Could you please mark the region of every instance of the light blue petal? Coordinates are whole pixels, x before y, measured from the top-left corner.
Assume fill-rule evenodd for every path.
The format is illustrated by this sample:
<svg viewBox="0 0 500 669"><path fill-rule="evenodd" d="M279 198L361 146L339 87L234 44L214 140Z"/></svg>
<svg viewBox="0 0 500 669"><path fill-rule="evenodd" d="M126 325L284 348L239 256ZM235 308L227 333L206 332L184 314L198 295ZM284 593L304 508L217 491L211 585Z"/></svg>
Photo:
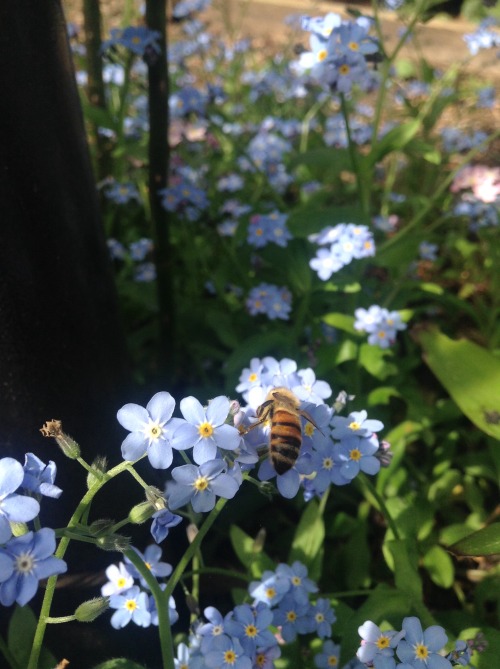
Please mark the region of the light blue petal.
<svg viewBox="0 0 500 669"><path fill-rule="evenodd" d="M123 406L117 413L117 420L124 428L132 432L142 430L145 424L149 423L149 414L145 408L136 404L130 403Z"/></svg>
<svg viewBox="0 0 500 669"><path fill-rule="evenodd" d="M350 460L342 465L340 470L342 475L347 479L351 480L355 478L359 472L360 467L359 462L354 461Z"/></svg>
<svg viewBox="0 0 500 669"><path fill-rule="evenodd" d="M50 528L43 528L33 534L32 547L32 554L37 560L44 559L54 554L56 547L55 531Z"/></svg>
<svg viewBox="0 0 500 669"><path fill-rule="evenodd" d="M35 499L22 495L12 494L4 500L1 505L2 511L9 520L15 522L27 522L35 518L38 514L40 510L40 505Z"/></svg>
<svg viewBox="0 0 500 669"><path fill-rule="evenodd" d="M370 475L374 475L378 473L381 465L379 460L373 456L367 456L362 458L359 464L362 471Z"/></svg>
<svg viewBox="0 0 500 669"><path fill-rule="evenodd" d="M215 495L212 491L208 490L194 494L191 501L194 512L206 512L210 511L214 508L216 499Z"/></svg>
<svg viewBox="0 0 500 669"><path fill-rule="evenodd" d="M235 450L240 444L241 440L241 436L237 428L227 424L223 424L215 429L215 439L219 447L226 450Z"/></svg>
<svg viewBox="0 0 500 669"><path fill-rule="evenodd" d="M210 401L207 408L206 415L208 420L212 425L221 426L225 421L229 413L230 405L229 399L225 396L218 396Z"/></svg>
<svg viewBox="0 0 500 669"><path fill-rule="evenodd" d="M199 468L199 474L212 480L215 476L216 477L227 469L225 462L221 458L217 458L206 462L202 464Z"/></svg>
<svg viewBox="0 0 500 669"><path fill-rule="evenodd" d="M167 469L172 464L173 456L172 448L169 442L161 440L152 443L147 452L149 461L154 469Z"/></svg>
<svg viewBox="0 0 500 669"><path fill-rule="evenodd" d="M181 400L180 405L181 412L186 420L193 425L198 425L206 421L205 411L202 405L195 397L190 396Z"/></svg>
<svg viewBox="0 0 500 669"><path fill-rule="evenodd" d="M184 465L177 467L172 470L172 476L175 481L182 485L186 485L191 486L194 481L198 475L198 468L194 465Z"/></svg>
<svg viewBox="0 0 500 669"><path fill-rule="evenodd" d="M14 564L12 558L8 555L0 551L0 583L5 582L9 578L10 578L14 570Z"/></svg>
<svg viewBox="0 0 500 669"><path fill-rule="evenodd" d="M53 557L49 557L37 563L34 570L35 574L38 579L48 578L50 576L58 574L66 573L67 569L67 565L65 561L59 558Z"/></svg>
<svg viewBox="0 0 500 669"><path fill-rule="evenodd" d="M196 427L191 423L183 421L183 422L174 432L170 440L171 446L177 450L185 450L193 447L196 442L201 438Z"/></svg>
<svg viewBox="0 0 500 669"><path fill-rule="evenodd" d="M167 422L172 416L175 406L175 401L169 392L157 392L149 402L146 407L153 421L163 423Z"/></svg>
<svg viewBox="0 0 500 669"><path fill-rule="evenodd" d="M14 573L10 579L1 584L0 589L0 603L5 606L11 606L16 600L18 588L18 583L19 577Z"/></svg>
<svg viewBox="0 0 500 669"><path fill-rule="evenodd" d="M424 642L431 652L438 652L447 644L448 639L443 627L437 625L433 625L428 628L424 631Z"/></svg>
<svg viewBox="0 0 500 669"><path fill-rule="evenodd" d="M0 514L0 544L4 544L11 538L12 534L11 528L9 523L6 517L2 514Z"/></svg>
<svg viewBox="0 0 500 669"><path fill-rule="evenodd" d="M174 482L169 485L168 490L168 504L170 509L177 509L187 504L191 499L194 494L194 488L185 486Z"/></svg>
<svg viewBox="0 0 500 669"><path fill-rule="evenodd" d="M279 491L282 496L288 499L295 497L298 491L300 484L300 477L297 471L291 469L283 475L277 475L277 486Z"/></svg>
<svg viewBox="0 0 500 669"><path fill-rule="evenodd" d="M135 461L142 457L146 453L147 447L147 440L142 432L131 432L122 443L121 448L122 458L127 461Z"/></svg>
<svg viewBox="0 0 500 669"><path fill-rule="evenodd" d="M122 608L115 611L111 618L111 623L112 627L116 629L120 629L126 626L130 621L131 617L131 613L127 610Z"/></svg>
<svg viewBox="0 0 500 669"><path fill-rule="evenodd" d="M0 459L0 499L4 496L15 492L22 484L24 476L24 471L22 465L16 460L9 457Z"/></svg>
<svg viewBox="0 0 500 669"><path fill-rule="evenodd" d="M222 474L211 482L210 487L217 496L226 498L227 499L232 499L239 489L239 486L237 482L233 477L228 474Z"/></svg>
<svg viewBox="0 0 500 669"><path fill-rule="evenodd" d="M418 644L423 642L423 633L421 623L418 617L412 616L410 617L405 617L403 620L402 627L405 632L405 638L408 643L412 645Z"/></svg>
<svg viewBox="0 0 500 669"><path fill-rule="evenodd" d="M216 459L217 453L217 447L216 443L213 438L204 438L195 444L193 452L193 458L196 463L200 465L209 461Z"/></svg>
<svg viewBox="0 0 500 669"><path fill-rule="evenodd" d="M444 657L440 655L436 654L431 654L427 660L427 665L428 669L452 669L452 663Z"/></svg>
<svg viewBox="0 0 500 669"><path fill-rule="evenodd" d="M381 634L381 630L376 624L369 620L358 627L358 633L361 638L362 639L369 642L376 642ZM362 646L363 649L366 646Z"/></svg>
<svg viewBox="0 0 500 669"><path fill-rule="evenodd" d="M23 606L29 602L33 598L37 591L38 587L38 580L35 575L31 574L26 574L20 579L18 583L20 586L16 599L16 602L21 606Z"/></svg>

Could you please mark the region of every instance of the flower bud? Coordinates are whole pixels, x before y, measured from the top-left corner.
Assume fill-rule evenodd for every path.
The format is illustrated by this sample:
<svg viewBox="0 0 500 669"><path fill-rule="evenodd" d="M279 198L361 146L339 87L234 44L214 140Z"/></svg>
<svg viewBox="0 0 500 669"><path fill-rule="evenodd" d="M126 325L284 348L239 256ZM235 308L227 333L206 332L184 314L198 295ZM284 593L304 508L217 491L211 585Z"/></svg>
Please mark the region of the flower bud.
<svg viewBox="0 0 500 669"><path fill-rule="evenodd" d="M109 519L99 519L92 522L87 528L89 533L93 536L97 537L97 536L109 534L114 524L115 524L113 520Z"/></svg>
<svg viewBox="0 0 500 669"><path fill-rule="evenodd" d="M166 500L163 492L154 486L148 486L145 491L146 500L153 506L155 511L159 511L167 508Z"/></svg>
<svg viewBox="0 0 500 669"><path fill-rule="evenodd" d="M43 436L54 438L64 454L71 459L75 459L79 458L81 453L79 445L68 435L62 431L62 424L60 420L52 419L51 421L47 421L40 430Z"/></svg>
<svg viewBox="0 0 500 669"><path fill-rule="evenodd" d="M150 502L146 501L138 504L131 509L128 515L128 519L131 523L136 524L141 524L145 522L151 518L156 509L152 505Z"/></svg>
<svg viewBox="0 0 500 669"><path fill-rule="evenodd" d="M29 531L28 525L26 523L22 522L17 522L11 521L10 524L11 530L14 537L19 537L25 534Z"/></svg>
<svg viewBox="0 0 500 669"><path fill-rule="evenodd" d="M109 608L109 598L105 597L99 597L87 601L78 606L74 614L77 621L82 622L92 622Z"/></svg>
<svg viewBox="0 0 500 669"><path fill-rule="evenodd" d="M96 538L96 546L106 551L114 551L123 552L129 548L130 548L131 542L130 538L118 534L109 535Z"/></svg>
<svg viewBox="0 0 500 669"><path fill-rule="evenodd" d="M104 476L107 469L107 462L106 458L102 456L98 456L93 462L91 466L91 471L88 472L87 477L87 489L90 490L94 484L102 482Z"/></svg>

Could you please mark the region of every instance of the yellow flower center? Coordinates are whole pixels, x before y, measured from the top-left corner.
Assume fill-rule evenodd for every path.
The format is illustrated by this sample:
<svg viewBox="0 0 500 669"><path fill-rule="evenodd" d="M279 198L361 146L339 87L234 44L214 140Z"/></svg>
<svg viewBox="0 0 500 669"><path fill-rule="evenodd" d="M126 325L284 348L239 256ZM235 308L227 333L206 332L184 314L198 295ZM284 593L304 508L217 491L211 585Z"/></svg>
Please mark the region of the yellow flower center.
<svg viewBox="0 0 500 669"><path fill-rule="evenodd" d="M253 383L253 382L257 381L258 377L257 374L253 373L249 376L248 380Z"/></svg>
<svg viewBox="0 0 500 669"><path fill-rule="evenodd" d="M245 633L249 638L253 638L257 635L258 631L255 625L251 624L250 624L245 627Z"/></svg>
<svg viewBox="0 0 500 669"><path fill-rule="evenodd" d="M304 434L309 437L313 437L312 436L314 433L314 427L311 423L307 423L304 429Z"/></svg>
<svg viewBox="0 0 500 669"><path fill-rule="evenodd" d="M386 335L387 334L383 331L379 331L377 334L377 335L380 339L384 339Z"/></svg>
<svg viewBox="0 0 500 669"><path fill-rule="evenodd" d="M293 576L291 580L292 584L292 585L296 586L300 586L301 584L301 578L297 576Z"/></svg>
<svg viewBox="0 0 500 669"><path fill-rule="evenodd" d="M203 438L207 438L211 437L214 431L214 430L213 426L208 422L206 422L199 425L198 428L199 435Z"/></svg>
<svg viewBox="0 0 500 669"><path fill-rule="evenodd" d="M349 49L350 49L353 51L358 51L359 49L359 44L355 42L350 42L348 45Z"/></svg>
<svg viewBox="0 0 500 669"><path fill-rule="evenodd" d="M424 660L424 661L428 658L428 654L429 654L427 646L423 644L416 644L414 647L415 651L415 655L416 659Z"/></svg>
<svg viewBox="0 0 500 669"><path fill-rule="evenodd" d="M348 426L350 430L356 431L360 429L361 428L361 424L355 421L352 421Z"/></svg>
<svg viewBox="0 0 500 669"><path fill-rule="evenodd" d="M350 68L347 64L343 64L345 65L340 66L339 71L340 74L344 76L349 74L350 70Z"/></svg>
<svg viewBox="0 0 500 669"><path fill-rule="evenodd" d="M323 468L327 470L331 470L333 468L334 464L332 458L327 457L323 459L323 463L322 464Z"/></svg>
<svg viewBox="0 0 500 669"><path fill-rule="evenodd" d="M255 234L258 236L262 236L263 234L263 230L262 228L258 228L255 230Z"/></svg>
<svg viewBox="0 0 500 669"><path fill-rule="evenodd" d="M224 652L224 661L226 664L233 665L236 661L237 657L235 652L232 650L228 650Z"/></svg>
<svg viewBox="0 0 500 669"><path fill-rule="evenodd" d="M223 627L219 625L214 625L212 629L212 635L215 636L221 635L223 631Z"/></svg>
<svg viewBox="0 0 500 669"><path fill-rule="evenodd" d="M337 656L333 655L329 655L327 659L327 663L329 667L336 667L338 663L338 659Z"/></svg>
<svg viewBox="0 0 500 669"><path fill-rule="evenodd" d="M147 569L151 571L151 569L152 567L150 563L146 561L145 563L144 563Z"/></svg>
<svg viewBox="0 0 500 669"><path fill-rule="evenodd" d="M276 595L276 591L274 587L268 587L265 592L267 598L269 599L273 599Z"/></svg>
<svg viewBox="0 0 500 669"><path fill-rule="evenodd" d="M263 653L258 653L255 659L255 662L258 667L264 667L266 660L265 654Z"/></svg>
<svg viewBox="0 0 500 669"><path fill-rule="evenodd" d="M376 646L380 649L384 649L389 647L390 643L390 639L386 636L385 635L381 635L377 640L376 642Z"/></svg>
<svg viewBox="0 0 500 669"><path fill-rule="evenodd" d="M124 577L120 577L117 581L117 586L118 588L122 588L125 587L126 583L126 579Z"/></svg>
<svg viewBox="0 0 500 669"><path fill-rule="evenodd" d="M315 616L315 619L317 623L321 623L324 622L325 619L323 614L321 612L317 612Z"/></svg>
<svg viewBox="0 0 500 669"><path fill-rule="evenodd" d="M133 611L137 609L137 604L135 600L131 599L126 601L125 606L126 609L133 612Z"/></svg>
<svg viewBox="0 0 500 669"><path fill-rule="evenodd" d="M194 481L193 486L197 492L201 492L207 489L208 487L208 482L207 478L203 476L200 476Z"/></svg>
<svg viewBox="0 0 500 669"><path fill-rule="evenodd" d="M328 55L328 51L325 49L321 49L317 54L317 60L320 62L324 60L327 56Z"/></svg>
<svg viewBox="0 0 500 669"><path fill-rule="evenodd" d="M350 459L357 462L361 459L362 455L359 449L358 449L355 448L350 451Z"/></svg>
<svg viewBox="0 0 500 669"><path fill-rule="evenodd" d="M139 37L138 36L134 36L136 37L133 37L131 41L132 41L132 43L136 44L140 44L140 40L141 41Z"/></svg>
<svg viewBox="0 0 500 669"><path fill-rule="evenodd" d="M295 611L293 610L286 612L286 619L290 622L295 622L297 618L297 615Z"/></svg>

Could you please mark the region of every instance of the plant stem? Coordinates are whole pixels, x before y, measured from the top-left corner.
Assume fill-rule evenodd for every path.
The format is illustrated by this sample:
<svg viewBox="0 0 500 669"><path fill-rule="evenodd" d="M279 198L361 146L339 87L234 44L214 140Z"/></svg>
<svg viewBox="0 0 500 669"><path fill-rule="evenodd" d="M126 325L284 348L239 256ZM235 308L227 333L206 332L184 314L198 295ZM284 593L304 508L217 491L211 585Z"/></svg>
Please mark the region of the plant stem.
<svg viewBox="0 0 500 669"><path fill-rule="evenodd" d="M360 474L357 479L360 485L363 489L364 496L371 505L376 507L379 511L383 513L389 527L393 533L395 539L399 540L401 538L397 526L388 509L383 498L378 492L369 479L364 474Z"/></svg>

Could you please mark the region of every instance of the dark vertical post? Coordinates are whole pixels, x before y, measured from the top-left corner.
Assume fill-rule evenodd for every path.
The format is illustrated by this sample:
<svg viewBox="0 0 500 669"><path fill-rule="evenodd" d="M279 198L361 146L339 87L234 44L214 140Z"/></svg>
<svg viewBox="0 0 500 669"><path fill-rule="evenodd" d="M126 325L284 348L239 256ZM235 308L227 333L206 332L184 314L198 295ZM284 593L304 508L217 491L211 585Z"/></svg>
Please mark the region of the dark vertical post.
<svg viewBox="0 0 500 669"><path fill-rule="evenodd" d="M168 212L163 209L158 191L167 185L169 160L168 128L169 124L168 107L169 87L167 54L166 5L165 0L146 0L146 22L149 29L160 32L160 52L158 56L154 56L148 61L150 138L149 139L149 194L151 213L155 237L155 260L157 272L157 285L160 317L159 326L160 333L159 350L159 374L172 380L175 357L175 346L174 295L172 275L172 254L170 245Z"/></svg>

